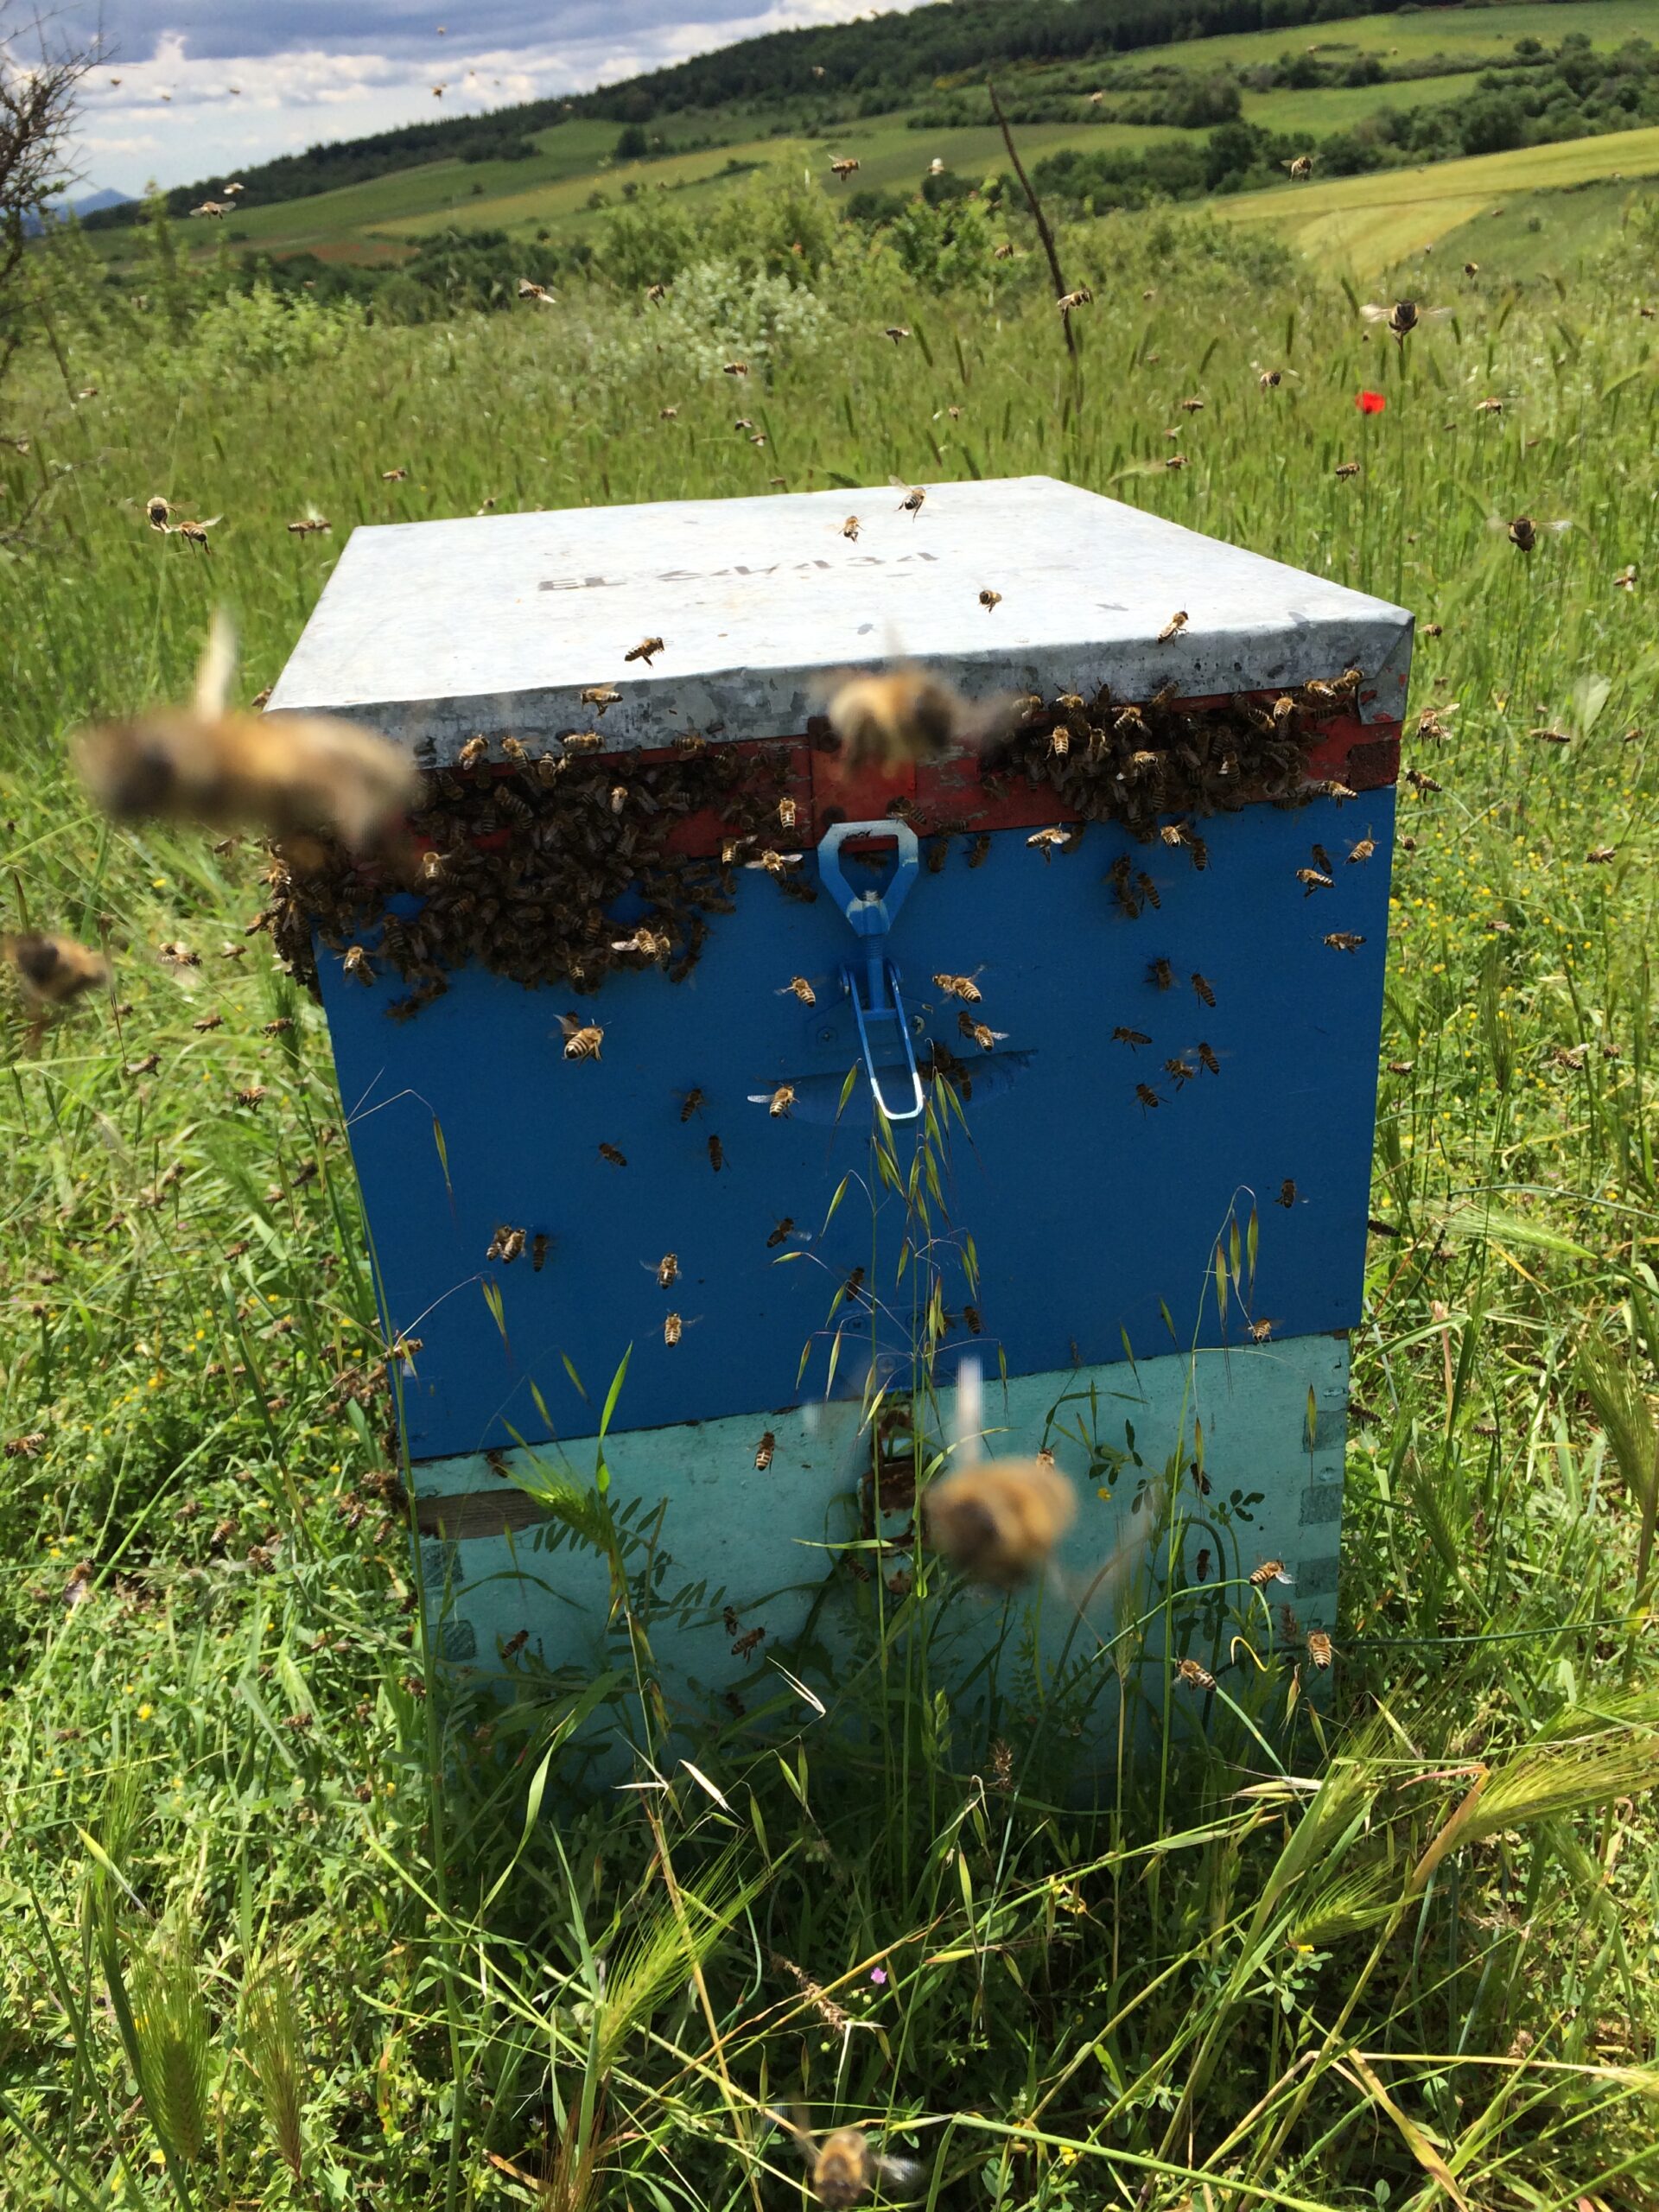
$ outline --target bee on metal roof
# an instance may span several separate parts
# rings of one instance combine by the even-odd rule
[[[978,593],[978,603],[988,612],[993,611],[996,606],[1001,602],[1002,594],[987,587]]]
[[[463,770],[469,770],[480,764],[488,757],[489,741],[483,734],[478,733],[464,742],[456,754],[458,766]]]
[[[1171,640],[1186,626],[1190,619],[1186,610],[1179,610],[1170,619],[1158,634],[1157,642],[1160,644]]]
[[[579,695],[582,703],[591,705],[601,715],[608,706],[620,701],[621,695],[614,687],[602,684],[582,689]]]
[[[604,1030],[598,1025],[584,1024],[575,1013],[570,1012],[560,1016],[560,1025],[563,1038],[563,1056],[570,1060],[600,1059]]]
[[[856,514],[849,514],[841,526],[841,534],[850,541],[856,542],[860,531],[860,520]]]
[[[595,751],[603,745],[604,741],[601,734],[594,731],[565,733],[561,741],[565,751],[569,753],[582,753]]]
[[[630,663],[642,659],[647,665],[651,665],[654,656],[665,649],[663,638],[653,636],[645,639],[632,648],[624,653],[624,660]]]

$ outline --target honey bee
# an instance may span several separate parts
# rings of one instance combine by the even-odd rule
[[[1282,1182],[1276,1203],[1287,1209],[1294,1207],[1297,1201],[1298,1195],[1297,1185],[1293,1179],[1286,1178]]]
[[[911,336],[911,328],[907,326],[894,325],[886,327],[883,334],[896,345]]]
[[[566,753],[585,753],[596,751],[603,743],[602,734],[595,731],[566,733],[561,741]]]
[[[1012,242],[1005,240],[997,243],[993,249],[993,258],[1001,261],[1009,260],[1014,257],[1015,249]]]
[[[598,1146],[599,1155],[607,1162],[616,1166],[625,1168],[627,1165],[626,1155],[615,1146],[605,1141],[601,1141]]]
[[[1273,1330],[1276,1324],[1273,1319],[1264,1319],[1260,1320],[1251,1321],[1249,1325],[1249,1333],[1253,1342],[1259,1344],[1265,1343],[1270,1340]]]
[[[112,973],[105,958],[65,937],[31,933],[0,938],[0,955],[13,968],[28,1004],[37,1013],[37,1033],[51,1008],[66,1006],[90,989],[109,987]]]
[[[1174,979],[1173,969],[1167,958],[1161,957],[1150,961],[1147,972],[1147,982],[1160,991],[1166,991],[1172,988]]]
[[[342,972],[365,986],[372,986],[375,980],[373,970],[367,952],[361,945],[352,945],[342,957]]]
[[[773,1432],[768,1430],[764,1433],[755,1451],[753,1463],[756,1471],[766,1472],[770,1469],[775,1449],[775,1437]]]
[[[1040,851],[1045,865],[1048,865],[1056,851],[1069,849],[1074,841],[1072,832],[1061,825],[1040,830],[1026,838],[1027,848]]]
[[[629,663],[642,659],[648,666],[652,664],[654,655],[665,650],[663,639],[659,637],[648,637],[623,654],[624,661]]]
[[[1351,954],[1356,952],[1366,941],[1363,935],[1351,932],[1337,931],[1325,934],[1323,940],[1325,945]]]
[[[267,1094],[265,1085],[256,1084],[237,1090],[234,1094],[236,1103],[257,1110]],[[142,1064],[144,1071],[148,1071],[158,1064],[158,1055],[152,1054],[148,1064]],[[135,1071],[130,1068],[128,1073]]]
[[[795,1226],[793,1217],[785,1217],[777,1223],[766,1240],[766,1249],[772,1249],[782,1244],[792,1232]]]
[[[1332,887],[1332,877],[1309,866],[1294,870],[1296,880],[1305,887],[1305,896],[1311,896],[1316,889]]]
[[[525,1628],[516,1632],[502,1643],[500,1648],[502,1658],[506,1661],[515,1656],[524,1649],[529,1640],[530,1631]]]
[[[499,1260],[504,1264],[510,1264],[522,1255],[526,1245],[526,1231],[522,1229],[498,1224],[486,1255],[486,1261]]]
[[[1317,868],[1327,876],[1333,874],[1332,866],[1329,855],[1321,844],[1315,842],[1311,848],[1312,857]]]
[[[233,203],[217,201],[210,199],[188,210],[191,218],[210,218],[221,220],[226,213],[232,211]]]
[[[1220,1072],[1218,1059],[1212,1047],[1205,1041],[1200,1039],[1195,1049],[1201,1065],[1205,1071],[1217,1076]]]
[[[725,1164],[722,1143],[718,1135],[711,1134],[708,1139],[707,1150],[712,1170],[716,1173],[721,1172]]]
[[[303,518],[288,523],[285,527],[289,534],[302,536],[331,532],[332,524],[314,507],[310,507]]]
[[[1501,397],[1489,396],[1476,403],[1474,412],[1484,414],[1497,414],[1503,411],[1504,403]]]
[[[677,419],[679,410],[677,405],[669,405],[659,409],[659,420],[671,421]]]
[[[482,763],[487,757],[489,747],[488,740],[481,734],[475,734],[461,745],[457,754],[457,764],[462,770],[468,771]]]
[[[779,799],[777,811],[780,828],[786,831],[792,830],[797,827],[798,817],[798,809],[796,800],[785,795]]]
[[[1294,1586],[1294,1577],[1286,1568],[1282,1560],[1270,1558],[1258,1565],[1248,1577],[1250,1586],[1260,1590],[1274,1582]]]
[[[889,481],[894,488],[899,488],[905,494],[898,512],[910,512],[913,517],[918,515],[927,496],[925,487],[909,485],[900,479],[890,476]]]
[[[964,1007],[958,1014],[958,1028],[963,1036],[969,1039],[984,1052],[993,1051],[996,1043],[1004,1039],[1007,1033],[996,1032],[982,1022],[976,1021]]]
[[[213,1032],[223,1026],[224,1016],[217,1013],[213,1013],[197,1019],[191,1025],[194,1031],[205,1033]]]
[[[766,1627],[762,1624],[736,1637],[730,1647],[732,1655],[744,1660],[750,1656],[766,1635]]]
[[[1176,1672],[1180,1681],[1188,1687],[1205,1691],[1215,1688],[1215,1678],[1196,1661],[1187,1658],[1178,1662]]]
[[[928,1485],[920,1503],[925,1540],[971,1580],[1012,1590],[1044,1565],[1075,1517],[1076,1501],[1070,1482],[1052,1465],[1039,1459],[1007,1459],[966,1466]]]
[[[806,977],[798,975],[791,977],[785,986],[780,987],[777,995],[791,995],[802,1004],[810,1007],[817,1004],[817,995],[813,987]]]
[[[400,482],[407,480],[409,474],[407,467],[399,467],[381,472],[381,480],[387,482]]]
[[[1189,616],[1186,611],[1180,610],[1173,615],[1158,634],[1157,642],[1160,644],[1171,640],[1187,626]]]
[[[1598,846],[1589,849],[1586,855],[1586,865],[1611,865],[1617,856],[1617,848],[1613,846]]]
[[[766,848],[753,860],[745,863],[746,868],[766,872],[776,880],[781,880],[791,871],[802,867],[804,856],[800,854],[781,854],[771,848]]]
[[[1516,517],[1510,523],[1508,531],[1510,541],[1524,554],[1529,554],[1535,547],[1537,532],[1535,522],[1529,517],[1524,514]]]
[[[1310,1660],[1318,1669],[1324,1672],[1331,1667],[1334,1655],[1334,1649],[1331,1637],[1327,1632],[1315,1630],[1309,1632],[1306,1638],[1306,1648]]]
[[[970,1333],[975,1336],[982,1334],[982,1320],[979,1309],[972,1304],[965,1304],[963,1309],[963,1320]]]
[[[745,362],[734,360],[724,365],[722,372],[729,376],[747,378],[749,372],[748,365]]]
[[[849,541],[856,542],[860,532],[860,520],[856,514],[849,514],[843,522],[841,534]]]
[[[1313,156],[1303,155],[1283,162],[1290,176],[1294,181],[1306,181],[1312,177],[1313,168]]]
[[[1279,387],[1282,379],[1282,371],[1273,369],[1262,372],[1258,378],[1258,384],[1261,390],[1264,391]]]
[[[532,1272],[539,1274],[544,1266],[550,1246],[550,1239],[544,1232],[537,1232],[531,1242]]]
[[[1156,1091],[1146,1084],[1141,1083],[1135,1085],[1135,1095],[1143,1110],[1156,1109],[1161,1103]]]
[[[191,819],[215,828],[251,827],[278,837],[322,824],[359,850],[377,842],[418,795],[416,774],[393,745],[350,721],[297,713],[269,719],[226,709],[235,653],[229,624],[216,615],[199,666],[193,700],[188,707],[155,709],[124,722],[102,725],[82,732],[74,745],[79,773],[101,806],[118,821],[149,817]]]
[[[838,1295],[839,1300],[851,1304],[858,1302],[861,1295],[867,1270],[860,1265],[850,1272]]]
[[[796,1093],[794,1086],[787,1082],[778,1085],[771,1094],[768,1102],[769,1115],[774,1118],[787,1118],[795,1102]]]
[[[768,2115],[791,2134],[810,2170],[812,2191],[827,2212],[844,2212],[880,2187],[887,2196],[899,2199],[913,2192],[922,2175],[915,2162],[891,2158],[876,2151],[863,2131],[849,2128],[836,2130],[817,2142],[798,2121],[775,2111]]]
[[[145,513],[150,527],[165,534],[173,510],[173,504],[162,495],[151,495],[145,503]]]
[[[616,953],[635,953],[650,959],[665,958],[672,949],[672,940],[666,932],[655,932],[646,926],[641,925],[629,938],[612,941],[610,949]]]
[[[1338,779],[1328,779],[1319,787],[1324,795],[1332,798],[1340,804],[1355,798],[1357,792]]]
[[[1179,1058],[1170,1058],[1164,1062],[1165,1072],[1171,1077],[1178,1091],[1186,1081],[1196,1077],[1197,1071],[1190,1061]]]
[[[1368,835],[1352,846],[1347,856],[1347,864],[1359,864],[1369,861],[1374,854],[1376,848],[1374,840]]]
[[[581,702],[593,706],[597,713],[602,715],[607,706],[619,702],[621,694],[614,687],[607,685],[597,685],[582,689],[579,694]]]
[[[978,603],[988,612],[992,611],[1001,601],[1002,594],[994,589],[988,588],[981,590],[978,594]]]
[[[682,1096],[679,1119],[683,1125],[696,1115],[700,1114],[706,1099],[701,1088],[694,1086]]]
[[[826,713],[832,728],[842,742],[849,763],[891,768],[941,757],[956,747],[979,746],[1001,733],[1007,719],[1004,709],[971,705],[945,683],[918,669],[897,669],[871,676],[852,677],[839,684],[827,701]]]
[[[1361,313],[1369,321],[1383,323],[1397,342],[1403,343],[1404,339],[1425,320],[1440,318],[1447,313],[1446,309],[1423,309],[1413,300],[1401,299],[1386,307],[1369,304],[1362,308]]]
[[[1209,1547],[1200,1548],[1197,1554],[1194,1566],[1195,1579],[1201,1582],[1206,1580],[1211,1560],[1211,1554]]]
[[[1053,757],[1064,759],[1070,753],[1070,732],[1064,723],[1055,725],[1050,737],[1050,752]]]
[[[935,974],[931,979],[935,986],[950,996],[957,998],[967,1003],[979,1003],[983,997],[975,978],[982,970],[976,970],[974,976],[961,976],[941,973]]]
[[[1093,294],[1086,285],[1060,296],[1056,302],[1057,308],[1064,317],[1074,310],[1092,302]]]
[[[665,1346],[671,1348],[678,1344],[682,1339],[683,1326],[682,1317],[677,1312],[671,1312],[664,1317],[663,1335]]]
[[[847,178],[859,170],[860,165],[859,160],[851,156],[831,160],[830,166],[831,174],[839,181],[845,181]]]
[[[1149,1035],[1127,1027],[1120,1026],[1114,1028],[1111,1033],[1112,1040],[1123,1044],[1134,1049],[1150,1045],[1152,1040]]]
[[[520,276],[517,283],[516,296],[521,300],[531,300],[548,305],[555,304],[555,296],[547,287]]]
[[[560,1026],[563,1039],[563,1055],[568,1060],[600,1059],[604,1029],[597,1025],[584,1025],[576,1013],[571,1012],[560,1016]]]

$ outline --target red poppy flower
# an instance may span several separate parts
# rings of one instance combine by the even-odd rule
[[[1363,414],[1370,415],[1381,413],[1385,409],[1387,403],[1385,396],[1378,392],[1362,389],[1356,394],[1356,404]]]

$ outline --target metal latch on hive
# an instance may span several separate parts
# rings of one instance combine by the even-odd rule
[[[910,1121],[923,1115],[925,1101],[900,993],[900,974],[886,950],[894,919],[918,873],[918,841],[905,823],[887,817],[880,821],[838,823],[825,833],[817,848],[820,879],[862,944],[863,963],[844,963],[840,970],[842,989],[853,1006],[867,1077],[877,1109],[891,1122]],[[883,888],[855,892],[848,885],[840,861],[841,848],[849,842],[891,843],[897,848],[896,866]],[[888,1103],[882,1090],[870,1039],[885,1029],[894,1031],[901,1046],[913,1103],[901,1109]]]

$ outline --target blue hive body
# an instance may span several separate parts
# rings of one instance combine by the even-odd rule
[[[1103,824],[1046,860],[1027,818],[909,876],[884,942],[906,1020],[873,1028],[874,1072],[896,1112],[936,1046],[966,1068],[964,1112],[885,1125],[899,1189],[879,1177],[869,1081],[848,988],[868,966],[828,869],[810,905],[747,869],[687,979],[630,969],[582,997],[464,967],[412,1021],[385,1018],[404,985],[371,954],[367,983],[320,947],[320,974],[390,1338],[420,1340],[400,1384],[434,1625],[447,1656],[499,1673],[507,1643],[577,1683],[618,1666],[611,1567],[507,1474],[585,1487],[601,1469],[658,1611],[651,1646],[671,1700],[696,1711],[778,1649],[829,1675],[858,1654],[868,1567],[825,1604],[839,1547],[876,1530],[864,1408],[881,1385],[908,1397],[920,1306],[934,1287],[948,1318],[935,1370],[942,1387],[965,1351],[983,1360],[990,1449],[1053,1452],[1079,1491],[1065,1585],[1086,1589],[1108,1559],[1139,1573],[1131,1540],[1145,1480],[1198,1458],[1183,1559],[1219,1579],[1279,1558],[1298,1580],[1261,1601],[1265,1640],[1334,1624],[1348,1332],[1359,1322],[1393,825],[1390,743],[1403,710],[1408,617],[1065,486],[946,486],[882,536],[884,556],[933,562],[904,606],[906,648],[972,691],[1009,681],[1044,695],[1109,683],[1116,698],[1150,697],[1159,670],[1189,699],[1365,675],[1350,736],[1377,772],[1294,809],[1254,804],[1204,822],[1208,859]],[[761,550],[795,531],[811,584],[841,556],[830,518],[893,499],[873,493],[358,532],[272,704],[353,712],[442,761],[474,731],[540,744],[592,721],[579,688],[609,681],[622,693],[606,747],[665,746],[694,714],[722,741],[802,737],[814,635],[773,650],[694,573],[679,624],[671,579],[615,612],[632,571],[601,542],[585,595],[567,587],[596,524],[660,547],[664,516]],[[487,614],[424,575],[432,671],[392,620],[382,651],[372,615],[423,532],[509,532],[508,676],[486,685]],[[1116,1580],[1082,1608],[1037,1594],[1051,1668],[1096,1672]],[[820,609],[828,670],[890,650],[863,615],[868,569]],[[1028,557],[1013,522],[997,554],[999,494],[1020,523],[1058,506],[1098,539]],[[976,977],[991,1050],[966,1037],[938,974]],[[616,649],[650,628],[669,639],[660,670],[635,682]],[[934,1182],[922,1242],[902,1191],[918,1144]],[[543,1265],[486,1259],[498,1229],[547,1239]],[[1133,918],[1109,885],[1120,855],[1154,887]],[[854,889],[890,878],[888,847],[843,857]],[[596,1057],[567,1057],[561,1014],[603,1030]],[[1120,537],[1152,619],[1104,574]],[[792,838],[815,880],[822,807]],[[768,1630],[760,1655],[734,1656],[733,1621]],[[1334,860],[1328,889],[1297,880],[1316,846]],[[1020,558],[1030,558],[1034,634],[1019,628]],[[1236,1228],[1252,1249],[1217,1291]],[[984,1605],[963,1618],[964,1649],[984,1642]],[[989,640],[977,586],[1003,589]],[[1191,620],[1160,645],[1157,630],[1178,606]]]

